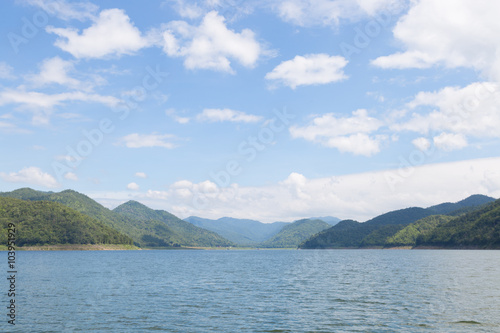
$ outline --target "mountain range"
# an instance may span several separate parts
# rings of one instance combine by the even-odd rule
[[[482,195],[474,195],[455,203],[444,203],[426,208],[412,207],[389,212],[362,223],[351,220],[342,220],[332,217],[302,219],[291,223],[279,222],[266,224],[254,220],[236,219],[228,217],[212,220],[192,216],[183,221],[165,210],[154,210],[136,201],[127,201],[111,211],[87,196],[72,190],[57,192],[41,192],[26,187],[10,192],[0,193],[0,226],[3,230],[0,236],[0,244],[6,244],[7,226],[13,222],[18,228],[19,245],[70,244],[132,244],[144,248],[245,246],[275,248],[362,248],[409,247],[500,248],[500,200]]]
[[[469,226],[468,233],[475,232],[474,222],[470,222],[477,213],[478,209],[488,209],[493,202],[498,202],[493,198],[481,195],[474,195],[455,203],[444,203],[426,208],[412,207],[394,211],[383,214],[363,223],[351,220],[341,221],[336,225],[312,237],[299,246],[304,249],[331,248],[371,248],[375,247],[431,245],[442,246],[454,243],[444,241],[443,235],[433,238],[434,233],[439,232],[448,236],[452,239],[458,237],[450,232],[461,229],[459,227],[446,229],[445,225],[462,225],[465,218]],[[460,246],[455,241],[454,246]],[[485,233],[489,228],[484,228]],[[491,226],[495,231],[495,226]]]

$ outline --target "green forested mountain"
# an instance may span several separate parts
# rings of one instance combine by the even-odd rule
[[[200,245],[199,240],[194,239],[188,240],[183,236],[179,235],[164,222],[159,220],[142,218],[135,218],[109,210],[103,206],[87,196],[72,190],[66,190],[58,193],[37,191],[27,188],[24,188],[9,192],[0,193],[0,197],[11,197],[26,200],[37,201],[42,200],[56,202],[64,205],[90,217],[131,237],[136,245],[143,247],[174,247],[183,245],[188,246],[211,246],[209,245]],[[165,215],[172,215],[165,212]]]
[[[157,231],[166,233],[167,231],[171,232],[170,240],[182,246],[199,246],[203,247],[224,246],[230,246],[235,245],[221,236],[211,231],[197,227],[190,223],[180,219],[173,215],[163,210],[154,210],[136,201],[129,201],[117,207],[112,211],[124,217],[145,223],[161,223],[164,229]]]
[[[447,222],[453,219],[453,216],[441,215],[431,215],[407,226],[387,238],[385,242],[385,247],[397,247],[401,246],[412,247],[416,246],[417,238],[420,236],[428,234],[435,228],[439,225]]]
[[[72,190],[66,190],[58,193],[37,191],[27,188],[23,188],[10,192],[0,193],[0,196],[18,198],[18,199],[35,201],[44,200],[60,203],[90,217],[131,237],[136,245],[143,247],[149,247],[160,246],[164,247],[178,245],[168,237],[174,233],[169,230],[160,222],[152,222],[148,223],[127,218],[120,215],[106,208],[87,196]]]
[[[184,220],[194,225],[217,233],[227,239],[241,246],[253,246],[259,243],[266,241],[278,233],[282,228],[290,223],[283,222],[265,223],[253,220],[245,219],[240,219],[225,217],[215,220],[214,220],[191,216]]]
[[[430,207],[426,209],[415,207],[399,210],[380,215],[364,223],[360,223],[353,221],[342,221],[338,224],[309,239],[300,246],[302,248],[350,248],[396,246],[388,244],[394,244],[398,242],[408,242],[412,240],[415,242],[417,237],[422,233],[425,234],[429,228],[436,226],[439,222],[443,222],[443,218],[434,218],[427,220],[421,220],[429,216],[437,214],[457,215],[475,208],[480,207],[486,203],[495,199],[485,196],[479,195],[475,195],[456,203],[446,203]],[[415,222],[420,220],[420,224],[411,225]],[[413,227],[405,228],[410,225]],[[401,244],[400,246],[409,246]]]
[[[129,237],[100,222],[63,205],[55,202],[43,201],[28,201],[12,198],[0,197],[0,227],[2,231],[0,234],[0,244],[5,245],[7,241],[7,234],[6,230],[9,223],[14,223],[16,227],[16,246],[32,245],[77,244],[132,244],[133,240]]]
[[[267,241],[261,244],[262,247],[277,248],[295,248],[310,237],[330,227],[329,223],[319,220],[302,219],[294,222],[283,227],[281,231],[277,234]]]
[[[420,235],[416,241],[416,246],[432,246],[450,248],[477,247],[478,248],[500,248],[500,199],[478,209],[457,217],[447,222],[437,225],[431,232]]]

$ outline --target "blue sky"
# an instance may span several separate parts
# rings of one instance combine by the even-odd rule
[[[41,190],[59,191],[70,188],[86,194],[111,208],[131,198],[182,217],[194,215],[215,219],[224,216],[256,219],[266,222],[329,215],[363,221],[392,209],[457,201],[477,192],[500,198],[500,84],[500,21],[496,18],[500,5],[492,1],[373,0],[199,1],[107,1],[20,0],[2,2],[0,26],[1,43],[0,64],[0,184],[3,192],[26,186]]]

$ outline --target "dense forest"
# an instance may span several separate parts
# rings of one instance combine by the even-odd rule
[[[13,223],[16,228],[16,246],[32,245],[75,244],[133,244],[131,238],[96,220],[58,203],[46,201],[28,201],[12,198],[0,198],[0,226],[3,231],[0,234],[0,244],[6,244],[7,233],[6,231],[9,223]]]
[[[467,247],[476,248],[500,248],[500,201],[484,196],[475,195],[456,203],[446,203],[430,207],[426,209],[418,208],[410,208],[387,213],[363,223],[350,220],[342,221],[338,224],[312,237],[301,244],[300,248],[357,248],[424,247],[461,248]]]
[[[37,191],[29,188],[24,188],[9,192],[0,193],[0,197],[8,197],[31,201],[39,201],[41,200],[55,202],[75,210],[87,216],[132,238],[136,246],[148,248],[153,247],[170,247],[193,246],[213,246],[230,244],[232,243],[220,237],[217,243],[212,236],[206,238],[194,235],[193,238],[181,237],[163,221],[151,219],[134,218],[113,211],[106,208],[87,196],[72,190],[66,190],[58,193]]]
[[[117,207],[112,211],[123,217],[146,224],[154,224],[156,237],[157,241],[168,240],[169,243],[178,246],[197,246],[201,247],[234,246],[234,244],[216,233],[197,227],[190,223],[180,219],[166,211],[160,210],[154,210],[136,201],[129,201]],[[151,243],[155,241],[152,235],[147,240]],[[162,243],[158,243],[158,246],[162,246]]]

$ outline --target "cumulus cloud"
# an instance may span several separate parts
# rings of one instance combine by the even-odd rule
[[[151,134],[142,134],[134,133],[123,137],[119,141],[119,143],[124,145],[129,148],[135,148],[158,147],[170,149],[177,147],[178,146],[170,141],[176,138],[173,134],[159,134],[155,133]]]
[[[430,92],[420,92],[406,106],[406,111],[411,113],[391,125],[391,129],[398,131],[410,131],[422,134],[435,133],[442,133],[434,139],[434,143],[439,147],[445,150],[459,149],[467,146],[467,138],[500,138],[500,114],[497,110],[500,106],[500,84],[485,82],[481,83],[477,82],[464,87],[446,87],[438,91]]]
[[[15,183],[21,183],[31,185],[36,185],[45,187],[50,188],[55,188],[60,187],[60,185],[55,178],[51,175],[42,171],[40,168],[31,166],[24,168],[17,172],[13,172],[9,173],[0,172],[0,177],[5,181]]]
[[[136,191],[140,189],[140,187],[137,183],[133,182],[132,182],[127,185],[127,189],[131,190]]]
[[[412,144],[418,149],[421,151],[426,151],[430,148],[431,144],[429,140],[428,139],[423,137],[419,137],[419,138],[412,140]]]
[[[146,173],[142,172],[136,172],[135,175],[136,177],[143,178],[147,178],[147,177]]]
[[[436,148],[447,151],[458,150],[463,148],[468,145],[467,140],[462,134],[443,133],[433,138],[434,144]]]
[[[40,73],[36,75],[30,75],[26,78],[31,81],[37,85],[41,86],[54,83],[71,87],[76,88],[82,83],[78,80],[69,76],[68,73],[74,69],[74,65],[71,61],[66,61],[56,56],[56,57],[45,59],[40,66]]]
[[[204,109],[203,112],[197,115],[196,120],[203,122],[222,122],[226,121],[233,122],[240,122],[249,123],[261,121],[262,117],[245,113],[245,112],[228,109]]]
[[[380,143],[387,138],[382,135],[369,135],[383,126],[383,122],[375,118],[368,116],[367,110],[361,109],[353,112],[351,117],[338,117],[332,113],[327,114],[314,118],[310,124],[302,127],[298,126],[290,126],[290,133],[293,138],[302,138],[309,141],[316,142],[328,147],[336,148],[342,152],[349,152],[358,155],[370,156],[380,151]]]
[[[265,79],[277,82],[294,89],[298,86],[305,85],[315,85],[324,84],[341,81],[347,78],[342,69],[347,65],[348,61],[344,58],[340,56],[330,56],[326,54],[310,54],[303,56],[296,55],[294,59],[282,62],[270,72],[266,74]]]
[[[254,219],[265,222],[288,221],[314,216],[335,216],[342,219],[353,219],[364,221],[386,212],[411,206],[426,207],[445,202],[453,202],[461,200],[473,194],[483,194],[498,198],[500,194],[500,158],[480,159],[409,167],[405,165],[402,169],[396,169],[322,178],[308,178],[299,173],[291,173],[283,182],[257,187],[245,187],[234,184],[223,189],[211,181],[196,183],[186,180],[178,181],[163,191],[151,190],[134,193],[134,199],[156,209],[164,209],[182,218],[193,215],[216,219],[225,216]],[[121,195],[114,193],[107,196],[103,194],[93,194],[92,197],[109,203],[112,199],[116,205],[131,198],[125,193]]]
[[[487,0],[470,1],[466,0],[422,0],[412,2],[413,6],[408,13],[400,18],[393,31],[394,37],[403,45],[404,51],[380,57],[372,61],[374,65],[384,68],[426,68],[436,65],[440,65],[451,68],[462,67],[474,68],[490,79],[500,80],[500,60],[498,56],[500,49],[500,41],[497,33],[500,29],[500,21],[496,15],[500,10],[500,2]]]
[[[184,66],[189,69],[207,69],[235,73],[231,66],[231,59],[246,67],[253,67],[256,63],[264,51],[260,44],[256,40],[254,32],[248,29],[243,29],[240,33],[229,30],[226,26],[224,18],[213,10],[205,15],[199,26],[193,26],[184,21],[173,21],[166,25],[163,34],[163,49],[167,56],[184,58]]]
[[[56,28],[49,25],[46,29],[47,32],[55,34],[59,36],[55,43],[56,46],[71,54],[76,58],[100,58],[108,56],[119,56],[128,54],[132,54],[149,45],[150,43],[133,24],[123,10],[114,8],[101,11],[98,17],[94,19],[93,24],[79,33],[77,29],[71,28]]]

